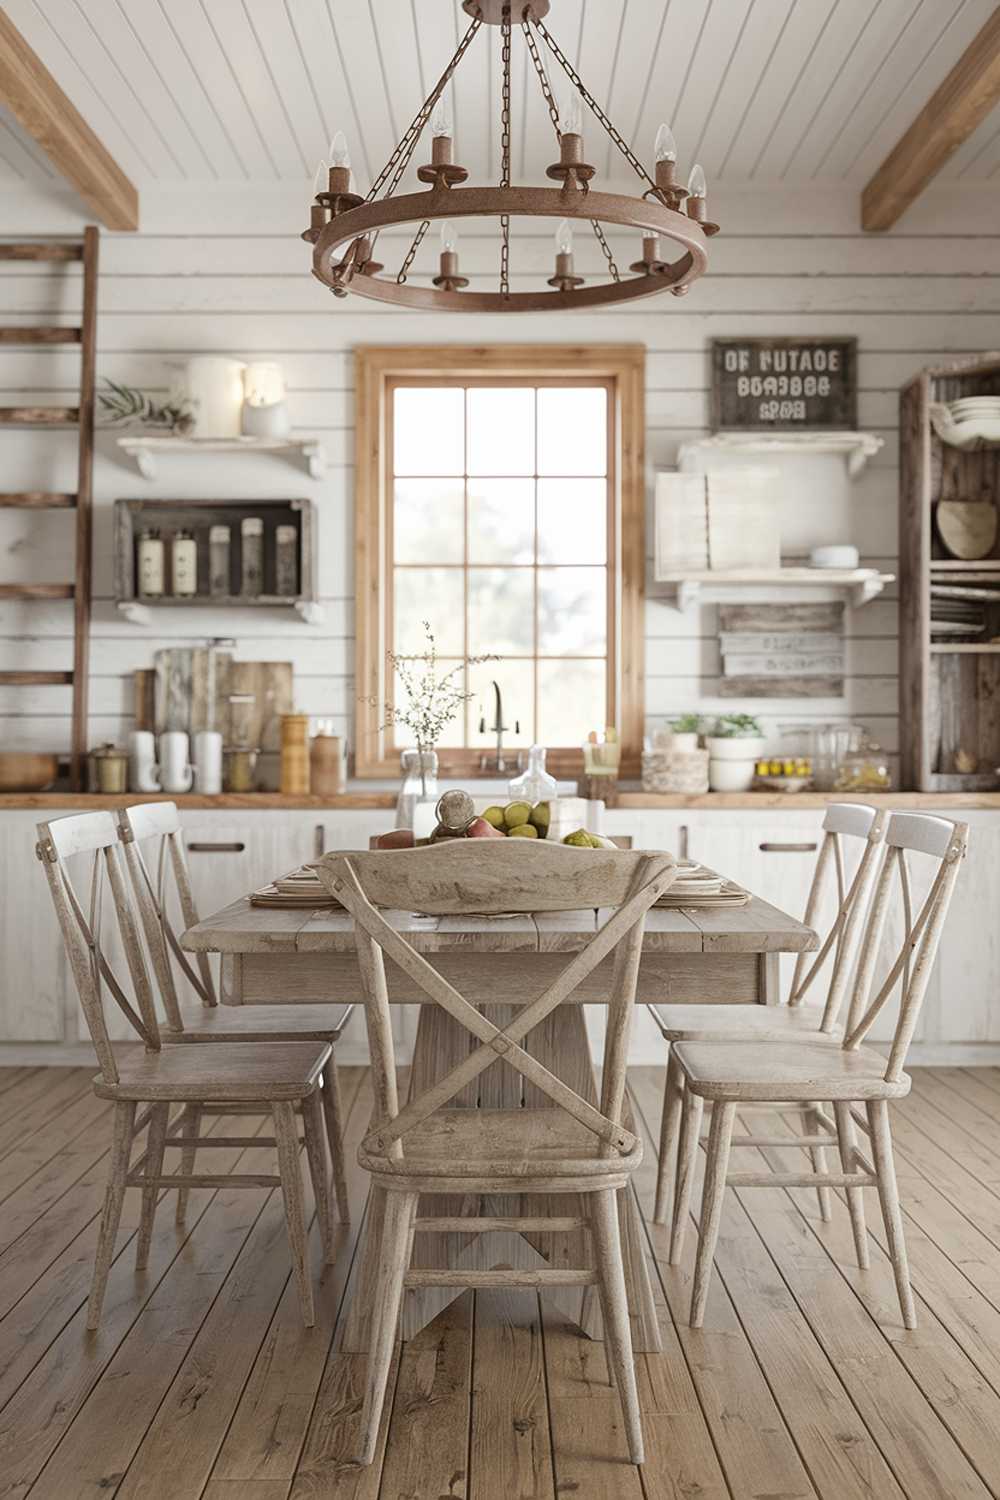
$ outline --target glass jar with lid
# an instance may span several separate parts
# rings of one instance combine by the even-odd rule
[[[886,755],[882,749],[868,734],[864,728],[858,728],[852,736],[851,744],[841,758],[834,787],[835,792],[861,792],[888,791],[891,786],[891,775]]]

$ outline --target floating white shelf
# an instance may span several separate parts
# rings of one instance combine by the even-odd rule
[[[221,608],[239,607],[292,608],[307,625],[319,625],[325,622],[325,607],[317,601],[301,598],[290,599],[262,596],[251,598],[241,597],[227,598],[215,596],[187,596],[180,598],[167,596],[148,602],[137,599],[118,600],[116,604],[117,611],[130,623],[146,628],[153,624],[154,610],[169,606]]]
[[[841,453],[845,457],[849,476],[853,479],[861,474],[868,459],[874,456],[885,445],[882,438],[870,433],[809,431],[804,432],[723,432],[679,446],[677,467],[682,470],[694,467],[690,462],[699,450],[712,449],[751,454],[774,453]]]
[[[326,472],[327,462],[323,444],[314,439],[273,439],[250,437],[226,439],[192,438],[148,435],[120,436],[116,443],[136,464],[143,477],[150,480],[156,478],[158,460],[167,455],[219,453],[238,453],[243,454],[264,453],[282,455],[303,461],[312,479],[321,479]]]
[[[815,589],[823,597],[846,593],[852,606],[860,607],[876,597],[895,576],[872,569],[825,569],[789,566],[776,569],[699,570],[673,571],[659,576],[655,581],[674,586],[674,606],[682,612],[699,601],[703,592],[758,587],[787,587]]]

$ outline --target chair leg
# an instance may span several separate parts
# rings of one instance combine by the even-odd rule
[[[339,1220],[345,1224],[351,1222],[345,1175],[345,1158],[342,1121],[342,1110],[335,1051],[321,1075],[322,1107],[325,1119],[327,1140],[331,1162],[333,1186]]]
[[[108,1276],[119,1226],[130,1157],[136,1106],[135,1102],[118,1102],[115,1107],[113,1126],[113,1139],[109,1163],[108,1180],[102,1214],[91,1289],[88,1305],[86,1327],[91,1332],[99,1327]]]
[[[720,1222],[728,1168],[732,1133],[737,1106],[732,1101],[719,1101],[714,1103],[699,1227],[699,1241],[689,1322],[691,1327],[701,1327],[703,1322]]]
[[[618,1213],[617,1191],[608,1189],[591,1194],[591,1219],[596,1265],[603,1305],[609,1360],[622,1404],[630,1461],[638,1466],[644,1462],[643,1435],[633,1356]]]
[[[181,1130],[182,1139],[192,1142],[182,1147],[180,1159],[179,1174],[189,1176],[194,1174],[198,1141],[203,1107],[199,1104],[188,1104],[185,1109]],[[184,1187],[178,1190],[175,1220],[178,1225],[184,1224],[191,1189]]]
[[[384,1192],[385,1204],[383,1228],[379,1246],[375,1291],[371,1314],[370,1343],[358,1463],[369,1466],[374,1459],[402,1300],[404,1279],[409,1259],[412,1229],[418,1198],[416,1193],[379,1190]]]
[[[825,1224],[832,1220],[832,1194],[829,1187],[818,1184],[816,1190],[821,1219]],[[809,1152],[813,1173],[819,1177],[828,1174],[826,1147],[809,1147]],[[805,1134],[821,1134],[823,1128],[818,1124],[819,1105],[811,1104],[804,1112]]]
[[[665,1224],[670,1171],[677,1142],[683,1105],[684,1083],[683,1071],[673,1057],[673,1049],[668,1045],[668,1057],[661,1123],[658,1159],[658,1174],[653,1221],[658,1224]]]
[[[863,1187],[852,1188],[848,1187],[846,1192],[858,1265],[862,1269],[870,1268],[870,1256],[864,1208]],[[858,1135],[848,1102],[835,1102],[834,1109],[838,1133],[838,1142],[842,1169],[846,1172],[856,1170],[854,1155]]]
[[[680,1136],[677,1160],[669,1263],[676,1266],[681,1260],[690,1210],[704,1104],[703,1098],[686,1087],[684,1094]]]
[[[314,1304],[308,1257],[308,1245],[305,1226],[303,1194],[299,1160],[299,1145],[295,1111],[291,1102],[281,1101],[272,1103],[279,1170],[283,1195],[292,1268],[297,1286],[303,1323],[307,1327],[314,1326]]]
[[[302,1114],[307,1157],[313,1189],[323,1248],[325,1263],[330,1264],[335,1258],[333,1235],[333,1222],[322,1106],[318,1090],[302,1102]]]
[[[152,1105],[147,1133],[146,1160],[144,1174],[150,1181],[151,1185],[143,1187],[140,1226],[137,1240],[135,1265],[137,1271],[145,1269],[148,1261],[157,1203],[160,1189],[156,1181],[162,1174],[164,1153],[169,1117],[169,1103]]]
[[[905,1328],[913,1330],[917,1325],[916,1310],[910,1282],[904,1231],[896,1178],[887,1100],[868,1101],[867,1110],[879,1196],[900,1306]]]

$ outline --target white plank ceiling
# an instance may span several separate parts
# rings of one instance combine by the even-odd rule
[[[467,21],[456,0],[0,0],[5,10],[112,153],[140,188],[160,182],[309,180],[335,129],[345,130],[362,192],[382,164],[451,53]],[[700,158],[711,180],[799,183],[819,178],[864,183],[992,13],[996,0],[555,0],[547,22],[588,86],[647,162],[659,120],[670,120],[680,144],[682,170]],[[499,33],[488,27],[476,40],[453,84],[457,155],[478,174],[498,172]],[[521,180],[537,180],[555,154],[544,106],[518,34],[514,50],[514,168]],[[943,176],[978,182],[1000,176],[1000,111],[993,114],[947,165]],[[53,175],[44,158],[10,118],[0,111],[0,179],[46,181]],[[592,119],[585,126],[589,154],[602,172],[621,176],[613,150]]]

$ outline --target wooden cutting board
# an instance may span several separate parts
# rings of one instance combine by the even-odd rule
[[[962,560],[976,560],[987,557],[992,551],[997,537],[998,523],[997,509],[991,501],[956,500],[943,500],[938,503],[936,514],[937,527],[941,540],[953,557]]]
[[[293,665],[289,662],[235,662],[230,653],[198,648],[173,648],[155,652],[153,669],[135,672],[136,727],[151,729],[158,734],[168,729],[181,730],[193,735],[203,728],[221,731],[226,746],[239,742],[266,752],[277,752],[280,746],[280,716],[293,710]],[[234,695],[253,699],[247,705],[231,705]]]

